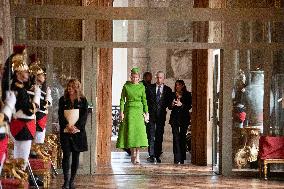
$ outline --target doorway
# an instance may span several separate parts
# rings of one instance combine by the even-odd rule
[[[212,100],[213,108],[212,114],[213,115],[209,114],[211,119],[212,119],[212,169],[216,174],[220,174],[219,166],[220,150],[220,146],[219,148],[220,142],[220,131],[219,114],[220,116],[219,109],[219,104],[220,98],[219,100],[220,88],[220,67],[222,58],[221,57],[221,50],[219,49],[215,49],[217,50],[213,50],[212,54],[213,70],[213,86],[212,84],[213,92],[213,96]]]

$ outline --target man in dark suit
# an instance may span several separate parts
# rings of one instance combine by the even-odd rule
[[[150,72],[145,72],[143,75],[143,80],[141,81],[145,87],[146,91],[148,87],[149,86],[151,85],[152,77],[152,73]]]
[[[149,156],[147,159],[148,162],[154,162],[156,157],[156,159],[157,163],[161,163],[160,155],[162,154],[162,145],[163,139],[164,129],[166,118],[166,108],[170,106],[171,104],[171,96],[172,92],[171,88],[165,85],[164,83],[165,75],[162,71],[158,71],[156,74],[156,83],[149,86],[146,92],[147,92],[147,100],[149,112],[149,122],[148,126],[147,131],[149,146],[148,150],[149,154]]]

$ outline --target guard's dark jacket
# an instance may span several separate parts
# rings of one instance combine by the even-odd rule
[[[11,91],[15,91],[16,97],[16,102],[15,106],[16,112],[15,116],[17,117],[16,119],[12,119],[10,126],[11,132],[15,139],[18,140],[31,140],[34,138],[35,132],[35,115],[36,107],[34,103],[32,101],[31,97],[27,92],[27,91],[24,87],[23,83],[15,79],[14,79],[11,86]]]
[[[87,139],[85,128],[86,120],[87,122],[88,110],[87,100],[84,96],[84,98],[80,98],[80,101],[76,100],[75,99],[74,104],[73,106],[70,99],[65,99],[63,95],[59,100],[59,107],[58,111],[59,117],[60,133],[60,137],[61,147],[64,151],[64,149],[68,149],[73,150],[79,152],[87,151],[88,150]],[[68,123],[65,117],[64,116],[64,110],[68,110],[69,109],[79,109],[79,119],[76,123],[75,126],[81,131],[79,132],[74,134],[64,133],[64,129],[65,129]]]

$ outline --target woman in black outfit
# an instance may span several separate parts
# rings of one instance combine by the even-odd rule
[[[79,158],[80,152],[86,151],[88,150],[87,139],[85,128],[85,126],[87,119],[87,113],[88,115],[87,108],[88,108],[86,99],[82,92],[81,86],[80,82],[76,79],[71,79],[68,83],[63,96],[59,99],[59,108],[58,112],[59,116],[60,134],[60,139],[61,147],[63,151],[63,156],[62,165],[64,177],[64,183],[61,189],[75,189],[74,181],[79,164]],[[64,116],[64,110],[69,110],[72,109],[79,109],[79,118],[75,125],[69,125],[68,122]],[[70,156],[72,152],[71,177],[69,173],[70,165]]]
[[[190,115],[189,110],[191,109],[192,105],[192,97],[191,93],[187,91],[185,84],[183,80],[177,80],[175,83],[175,89],[172,96],[173,101],[172,102],[170,109],[172,109],[169,122],[172,128],[173,139],[173,143],[174,163],[177,164],[184,164],[184,160],[186,159],[186,135],[190,121]]]

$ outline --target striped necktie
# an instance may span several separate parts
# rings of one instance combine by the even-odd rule
[[[159,102],[161,97],[161,89],[160,91],[161,87],[159,84],[156,96],[156,102]]]

